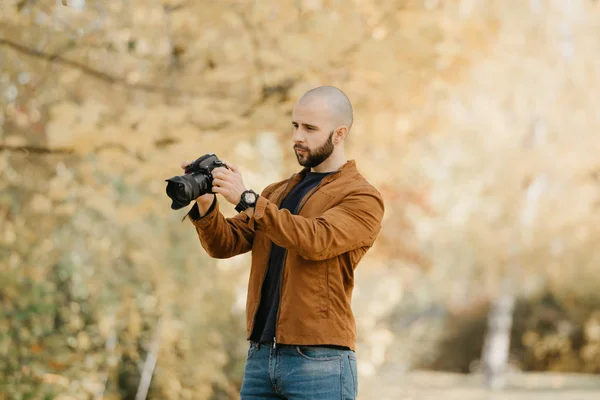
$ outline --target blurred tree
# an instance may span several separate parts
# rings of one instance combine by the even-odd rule
[[[241,165],[247,184],[258,189],[298,169],[290,148],[289,113],[296,98],[314,85],[340,85],[354,102],[357,118],[347,146],[365,175],[380,188],[387,202],[385,225],[376,246],[359,268],[354,304],[360,336],[361,374],[368,375],[392,358],[415,361],[405,353],[432,354],[445,332],[438,324],[442,316],[475,315],[485,310],[488,300],[497,297],[510,261],[519,267],[510,273],[516,298],[552,293],[571,332],[555,320],[544,334],[540,325],[522,323],[518,305],[515,326],[528,334],[513,344],[524,367],[598,372],[597,287],[598,116],[600,64],[596,56],[599,4],[585,0],[554,1],[391,0],[250,2],[244,1],[176,1],[4,0],[0,5],[0,268],[0,377],[1,391],[13,397],[69,392],[74,396],[134,398],[159,319],[164,325],[149,397],[195,399],[236,397],[244,361],[243,316],[248,257],[216,262],[204,256],[190,227],[181,225],[164,194],[164,179],[179,172],[179,162],[212,151]],[[539,192],[531,219],[527,197]],[[418,327],[407,334],[390,326]],[[401,312],[408,307],[411,322],[405,323]],[[556,335],[570,340],[554,346]],[[429,317],[436,329],[422,328]],[[542,308],[530,308],[538,318]],[[566,363],[551,361],[555,354]],[[234,212],[223,203],[226,215]]]

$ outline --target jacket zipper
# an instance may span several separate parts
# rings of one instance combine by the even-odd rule
[[[268,270],[268,264],[267,267],[264,272],[263,275],[259,293],[258,304],[254,313],[252,329],[250,333],[250,337],[251,336],[256,325],[256,319],[258,311],[260,306],[260,302],[262,298],[262,288],[264,284]],[[290,183],[294,177],[291,177],[286,184],[285,188],[277,202],[278,206],[280,206],[282,202]],[[275,347],[275,341],[273,347],[274,349]],[[269,249],[269,253],[270,255],[270,251]]]
[[[281,307],[281,301],[282,293],[283,285],[282,287],[283,270],[280,279],[280,285],[279,304],[277,312],[275,330],[275,336],[273,339],[273,349],[277,348],[276,347],[277,339],[277,335],[278,329],[277,329]],[[324,181],[321,181],[316,187],[307,193],[301,201],[296,211],[295,215],[299,215],[301,210],[304,205],[308,200],[322,185]],[[285,250],[282,269],[285,265],[287,260],[288,251],[286,248]],[[332,175],[341,172],[339,171],[335,171]]]

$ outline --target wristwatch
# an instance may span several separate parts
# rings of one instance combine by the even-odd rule
[[[257,199],[258,199],[258,194],[256,193],[252,190],[247,190],[242,193],[241,197],[240,202],[236,205],[235,210],[239,212],[242,212],[247,209],[253,207],[255,207]]]

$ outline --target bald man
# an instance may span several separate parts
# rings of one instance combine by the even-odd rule
[[[246,307],[246,324],[249,346],[240,399],[355,399],[358,390],[355,322],[351,307],[355,268],[378,236],[384,212],[383,200],[378,191],[358,172],[355,161],[346,159],[344,144],[353,122],[352,106],[346,95],[339,88],[324,86],[309,91],[298,100],[292,112],[293,148],[302,170],[289,178],[266,187],[259,195],[244,185],[241,170],[228,162],[229,169],[220,168],[213,170],[213,191],[235,206],[239,214],[227,219],[221,214],[214,193],[200,196],[188,214],[195,227],[202,246],[211,257],[228,258],[251,251],[252,257]]]

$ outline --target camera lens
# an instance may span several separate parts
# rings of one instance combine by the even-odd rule
[[[204,174],[191,174],[187,175],[177,176],[167,180],[167,184],[166,193],[172,200],[171,208],[175,210],[185,207],[192,201],[201,195],[209,192],[211,190],[207,187],[209,180]]]
[[[212,187],[212,182],[211,169],[225,165],[222,161],[218,160],[214,154],[210,153],[201,157],[186,167],[184,175],[176,176],[166,180],[168,182],[166,190],[167,195],[172,199],[171,208],[175,210],[185,207],[196,198],[207,193],[211,193]]]
[[[189,197],[189,193],[187,193],[185,185],[181,183],[179,183],[173,192],[173,196],[178,202],[182,203],[186,201]]]
[[[182,208],[189,204],[192,200],[193,193],[192,186],[186,176],[178,176],[167,180],[166,193],[172,200],[171,208],[175,210]]]

